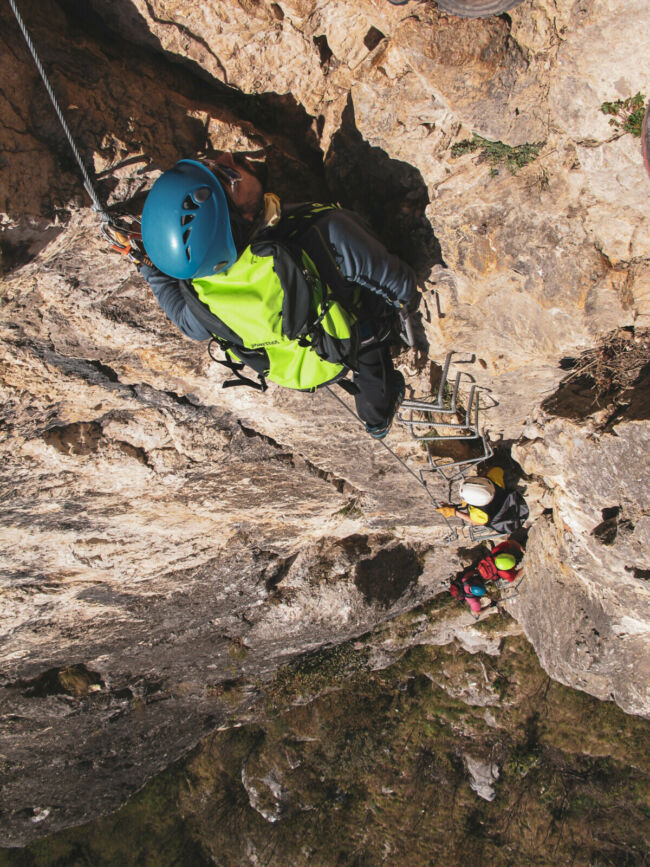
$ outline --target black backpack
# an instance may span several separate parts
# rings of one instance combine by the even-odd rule
[[[494,515],[489,519],[489,525],[492,529],[500,534],[510,534],[521,528],[529,515],[529,509],[522,495],[517,491],[511,491],[506,494],[500,506]]]

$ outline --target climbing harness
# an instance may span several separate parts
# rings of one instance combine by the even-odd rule
[[[268,388],[266,378],[263,373],[257,373],[258,381],[256,382],[240,372],[247,366],[242,362],[235,361],[229,353],[232,348],[241,350],[233,344],[226,340],[213,336],[208,345],[208,353],[213,362],[227,368],[233,374],[235,378],[222,383],[222,389],[238,386],[245,386],[263,392]],[[218,346],[223,352],[225,358],[219,358],[213,354],[213,347]]]
[[[47,76],[25,24],[17,8],[15,0],[8,1],[35,63],[78,165],[82,175],[84,187],[93,204],[93,208],[98,214],[101,221],[100,232],[109,242],[114,251],[122,253],[138,263],[145,261],[145,256],[138,244],[141,237],[139,230],[135,230],[133,226],[110,217],[104,208],[94,188],[89,174],[66,121],[51,84]]]
[[[153,268],[153,264],[144,251],[139,221],[135,218],[129,218],[133,222],[119,221],[113,218],[102,222],[100,228],[101,233],[110,245],[110,249],[125,256],[131,261],[138,265],[145,264]]]

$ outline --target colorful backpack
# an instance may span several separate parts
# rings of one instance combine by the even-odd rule
[[[450,584],[449,591],[454,598],[461,600],[474,596],[480,596],[485,593],[478,593],[474,594],[465,590],[465,585],[480,587],[484,592],[486,588],[480,576],[476,574],[475,570],[471,568],[467,570],[458,578],[453,579]]]
[[[495,582],[500,577],[495,563],[491,556],[487,556],[478,563],[476,568],[482,578],[486,581],[490,580]]]
[[[286,387],[310,391],[345,376],[350,368],[355,368],[359,345],[358,327],[353,310],[358,303],[360,291],[347,285],[318,226],[318,220],[337,206],[312,204],[293,210],[276,226],[264,231],[250,243],[228,271],[180,285],[188,306],[225,353],[225,360],[213,359],[229,368],[238,377],[223,386],[243,384],[265,391],[267,378]],[[240,374],[245,363],[258,373],[259,384]],[[344,295],[346,307],[340,302]]]

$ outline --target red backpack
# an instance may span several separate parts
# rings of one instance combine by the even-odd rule
[[[487,581],[488,580],[496,581],[500,577],[494,560],[489,556],[481,560],[477,565],[477,570],[483,579]]]

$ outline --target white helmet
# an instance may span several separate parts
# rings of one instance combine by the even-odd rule
[[[460,495],[463,500],[470,505],[480,507],[488,505],[494,497],[495,491],[495,487],[493,483],[490,479],[483,477],[471,477],[461,483],[459,490]]]

